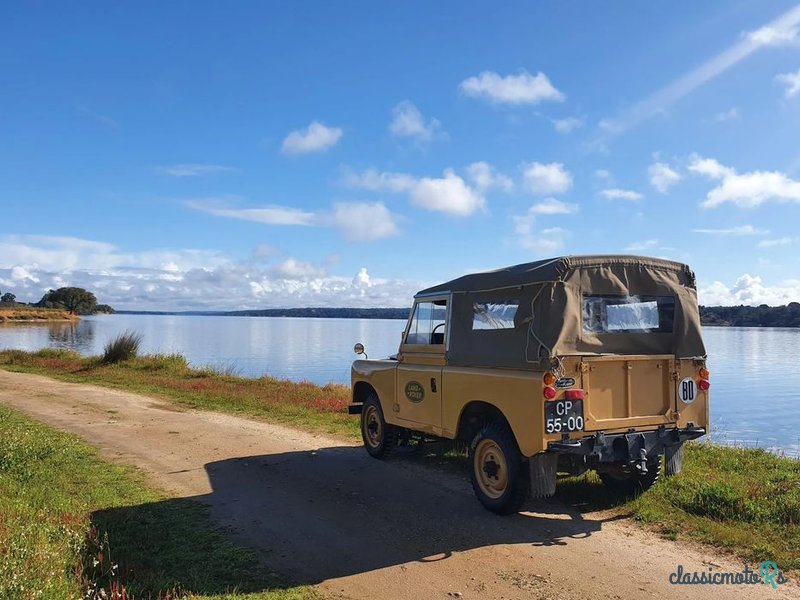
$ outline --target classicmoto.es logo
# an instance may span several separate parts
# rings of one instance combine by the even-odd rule
[[[677,585],[767,585],[774,589],[787,581],[784,575],[775,562],[771,561],[763,561],[756,570],[751,570],[749,566],[745,565],[742,571],[736,572],[715,571],[710,566],[707,571],[686,571],[682,565],[678,565],[677,570],[669,575],[669,583]]]

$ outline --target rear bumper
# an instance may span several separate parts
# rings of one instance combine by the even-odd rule
[[[548,443],[548,450],[555,453],[584,456],[598,463],[628,463],[641,457],[643,453],[648,457],[653,457],[663,452],[664,448],[678,445],[686,441],[698,438],[706,434],[706,430],[700,427],[680,428],[668,428],[661,426],[658,430],[648,431],[636,431],[618,434],[605,434],[601,432],[579,439],[565,439]]]

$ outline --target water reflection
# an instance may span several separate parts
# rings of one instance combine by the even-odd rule
[[[84,318],[77,323],[19,324],[0,326],[0,348],[39,349],[45,347],[71,348],[85,355],[101,353],[105,342],[124,331],[130,330],[142,333],[144,353],[183,353],[191,365],[231,368],[246,376],[270,375],[295,380],[308,380],[322,384],[329,382],[348,383],[353,343],[361,341],[372,359],[396,353],[404,322],[397,320],[315,319],[287,318],[114,315]],[[712,383],[712,437],[719,442],[782,449],[794,455],[800,454],[800,329],[704,328]]]

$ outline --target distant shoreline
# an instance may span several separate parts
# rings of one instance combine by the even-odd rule
[[[80,319],[78,316],[72,314],[66,310],[40,308],[15,307],[11,308],[0,308],[0,323],[63,322],[74,322]]]
[[[117,310],[116,314],[147,315],[263,317],[332,318],[367,319],[385,319],[408,320],[410,308],[342,308],[306,307],[304,308],[282,308],[229,311],[167,311]],[[800,303],[793,302],[785,306],[771,307],[767,306],[734,306],[700,307],[701,323],[706,326],[735,327],[781,327],[800,328]]]

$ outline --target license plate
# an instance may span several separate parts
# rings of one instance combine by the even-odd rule
[[[583,406],[583,400],[559,400],[557,401],[548,401],[544,402],[545,430],[547,434],[572,432],[575,431],[582,431],[584,427]]]

